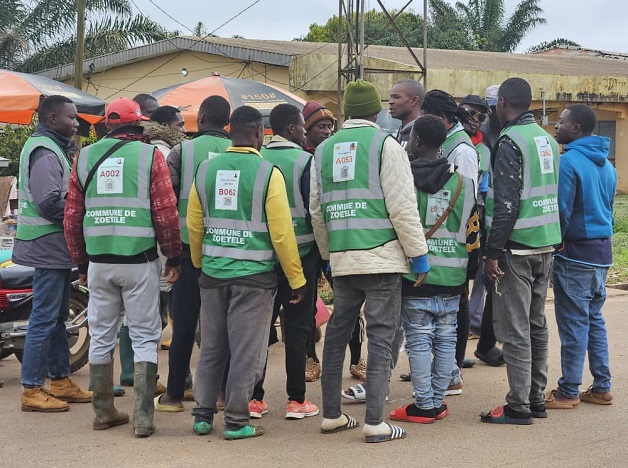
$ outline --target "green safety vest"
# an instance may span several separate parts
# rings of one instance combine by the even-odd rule
[[[132,141],[120,148],[100,164],[88,187],[84,185],[90,171],[105,153],[120,140],[112,138],[105,138],[81,150],[77,163],[77,174],[79,181],[85,192],[85,207],[86,211],[83,221],[83,230],[88,256],[101,255],[134,256],[156,247],[155,232],[151,214],[150,183],[155,147],[138,141]]]
[[[294,229],[299,251],[301,258],[309,252],[314,244],[314,235],[312,229],[307,225],[306,221],[307,209],[300,190],[302,177],[305,169],[312,157],[312,155],[300,149],[292,147],[274,147],[269,148],[263,148],[261,152],[263,158],[279,168],[282,172],[284,176]]]
[[[198,166],[203,161],[225,152],[227,148],[231,146],[231,141],[228,139],[210,135],[202,135],[193,139],[182,142],[181,147],[181,155],[180,184],[178,202],[178,208],[181,237],[183,243],[189,244],[189,237],[186,219],[190,192]]]
[[[52,151],[57,157],[63,169],[61,198],[65,198],[68,191],[70,172],[70,165],[63,151],[51,138],[43,136],[32,136],[26,142],[21,152],[19,166],[18,189],[19,205],[16,238],[20,240],[34,240],[51,233],[63,232],[63,224],[54,222],[43,217],[34,201],[30,186],[30,158],[35,150],[42,147]]]
[[[475,147],[475,148],[478,153],[479,158],[478,181],[478,188],[483,178],[487,176],[489,171],[491,152],[490,148],[486,145],[484,141],[480,141]]]
[[[470,138],[466,132],[462,129],[459,130],[448,135],[445,141],[442,145],[442,150],[443,152],[442,157],[446,158],[451,165],[454,161],[449,159],[449,158],[455,149],[462,144],[465,144],[473,148],[474,148]]]
[[[453,197],[457,188],[459,178],[463,177],[463,185],[459,196],[452,210],[444,222],[427,241],[428,249],[428,262],[431,267],[424,283],[439,286],[459,286],[465,283],[467,275],[468,254],[466,246],[467,238],[467,221],[471,216],[476,200],[473,182],[457,173],[453,173],[441,190],[434,194],[430,194],[422,191],[417,191],[417,199],[420,216],[423,221],[424,234],[428,232],[438,219]],[[414,282],[414,275],[410,274],[405,277]]]
[[[228,279],[273,271],[276,264],[275,255],[266,220],[265,205],[273,165],[254,154],[231,151],[202,162],[199,166],[195,179],[195,186],[203,208],[205,233],[202,249],[202,271],[213,278]]]
[[[385,244],[397,238],[386,208],[379,175],[380,171],[382,148],[385,140],[389,135],[370,126],[342,129],[318,146],[315,153],[317,181],[323,215],[329,237],[329,252],[338,252],[350,250],[368,250]]]
[[[557,198],[557,190],[559,147],[553,138],[539,126],[535,122],[523,125],[513,125],[503,130],[500,135],[500,140],[506,136],[515,143],[522,155],[522,167],[523,185],[521,193],[518,218],[508,240],[535,248],[550,246],[560,243],[561,236]],[[487,230],[491,227],[494,210],[493,177],[491,166],[490,173],[489,186],[486,203],[486,218]]]

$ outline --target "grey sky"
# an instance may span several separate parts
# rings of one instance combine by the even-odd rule
[[[522,52],[531,46],[560,37],[572,40],[587,48],[609,51],[628,53],[628,33],[626,27],[628,16],[628,2],[624,0],[542,0],[541,5],[544,10],[543,17],[547,19],[547,24],[537,27],[523,42],[517,51]],[[289,40],[306,34],[311,23],[321,24],[338,11],[338,0],[260,0],[257,4],[227,25],[215,32],[220,36],[229,37],[237,34],[247,38]],[[154,4],[158,5],[172,17],[191,29],[201,20],[210,32],[255,1],[253,0],[134,0],[135,4],[148,16],[167,27],[189,33],[185,29],[160,11]],[[406,4],[408,0],[385,0],[384,3],[388,9],[399,8]],[[511,14],[520,0],[505,0],[507,15]],[[424,0],[414,0],[411,6],[415,11],[422,11]],[[379,8],[376,0],[368,0],[367,8]]]

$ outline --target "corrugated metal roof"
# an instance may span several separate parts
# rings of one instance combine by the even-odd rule
[[[178,37],[86,60],[84,66],[86,71],[93,62],[95,71],[116,67],[126,63],[180,51],[193,51],[221,55],[240,60],[247,60],[279,66],[288,66],[293,57],[315,53],[322,54],[336,55],[338,46],[334,43],[329,44],[294,41],[278,41],[232,38],[212,38]],[[605,76],[628,79],[628,61],[594,57],[559,57],[550,55],[428,49],[427,54],[428,69],[465,70],[488,70],[556,75]],[[406,48],[370,45],[365,51],[368,56],[397,62],[409,65],[415,65]],[[57,79],[65,79],[73,75],[74,64],[68,64],[39,73]],[[422,49],[414,49],[417,55],[422,58]]]

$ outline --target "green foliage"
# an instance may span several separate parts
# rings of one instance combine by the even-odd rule
[[[573,41],[563,38],[558,38],[548,42],[544,41],[537,45],[529,48],[525,53],[533,53],[540,52],[553,49],[559,47],[581,47],[581,45]]]
[[[614,218],[613,229],[614,233],[612,238],[613,248],[613,256],[614,264],[610,269],[607,282],[610,284],[623,283],[628,282],[628,195],[616,195],[615,200],[613,218]]]
[[[19,160],[21,151],[24,144],[34,131],[36,124],[34,123],[28,126],[8,125],[0,126],[0,157],[6,158],[10,160],[9,167],[0,169],[0,176],[18,176]]]
[[[74,61],[76,46],[76,32],[77,11],[76,0],[48,0],[32,1],[0,0],[0,68],[12,69],[29,72],[38,71]],[[134,16],[130,0],[87,0],[86,11],[86,38],[85,57],[93,57],[113,52],[140,44],[165,39],[169,34],[164,28],[140,14]]]
[[[543,24],[547,21],[540,17],[542,10],[539,5],[541,0],[522,0],[509,18],[505,17],[504,0],[467,0],[467,3],[458,2],[453,6],[445,0],[428,0],[428,47],[445,49],[513,52],[528,33],[538,25]],[[365,43],[370,44],[400,46],[404,45],[383,12],[374,9],[365,13]],[[395,21],[412,47],[423,47],[423,17],[410,10],[398,15]],[[338,18],[334,16],[323,25],[311,24],[308,33],[297,40],[317,42],[336,42]],[[394,16],[398,11],[392,10],[390,15]]]

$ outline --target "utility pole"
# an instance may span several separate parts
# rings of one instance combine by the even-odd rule
[[[86,0],[77,0],[77,23],[76,46],[74,73],[74,87],[78,89],[82,90],[83,78],[83,67],[85,43],[85,20]]]

